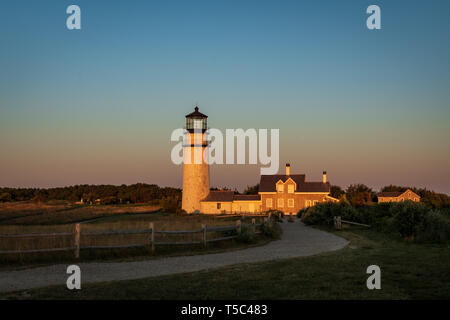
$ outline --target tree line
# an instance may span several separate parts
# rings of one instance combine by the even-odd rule
[[[148,203],[157,200],[161,200],[170,198],[177,199],[181,199],[181,189],[168,187],[160,187],[154,184],[136,183],[138,184],[126,185],[124,184],[119,186],[111,185],[78,185],[65,187],[49,188],[0,188],[0,202],[17,201],[27,201],[32,200],[46,202],[44,201],[56,200],[79,201],[83,199],[84,202],[93,202],[100,198],[104,204],[105,201],[112,204],[117,203]]]
[[[19,201],[23,201],[32,200],[45,202],[51,200],[57,200],[78,201],[82,199],[86,202],[93,202],[98,199],[107,204],[124,203],[148,203],[153,201],[174,199],[177,201],[181,200],[181,189],[168,187],[160,187],[154,184],[136,183],[138,184],[114,186],[116,185],[78,185],[66,187],[52,188],[45,189],[41,188],[0,188],[0,202]],[[339,186],[332,185],[330,195],[333,197],[349,203],[355,206],[361,206],[377,202],[377,193],[369,187],[363,184],[353,184],[344,189]],[[424,188],[406,187],[402,186],[388,185],[381,189],[382,192],[391,192],[398,191],[402,192],[410,189],[421,197],[421,202],[429,205],[434,208],[450,208],[450,198],[447,194],[438,193]],[[243,194],[257,194],[259,189],[259,184],[252,186],[248,186]]]
[[[338,186],[332,185],[330,195],[345,202],[348,202],[354,206],[361,206],[371,204],[377,202],[377,193],[369,187],[363,184],[352,184],[345,189],[345,190]],[[403,192],[409,189],[421,197],[420,202],[421,202],[434,208],[450,208],[450,197],[445,194],[432,191],[425,188],[408,187],[404,186],[388,185],[381,188],[380,192]]]

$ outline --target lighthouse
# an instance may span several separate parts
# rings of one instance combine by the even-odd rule
[[[186,115],[186,126],[185,141],[183,147],[184,160],[183,169],[182,209],[189,213],[200,211],[200,201],[208,196],[210,187],[209,182],[209,165],[207,160],[208,152],[208,142],[206,138],[207,122],[207,116],[199,112],[197,105],[194,112]]]

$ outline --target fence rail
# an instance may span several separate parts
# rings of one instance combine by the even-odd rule
[[[81,223],[74,224],[74,232],[48,233],[12,234],[0,234],[0,238],[18,238],[41,237],[53,237],[72,236],[73,240],[74,246],[58,248],[33,249],[27,250],[0,250],[0,254],[12,254],[33,253],[46,252],[69,251],[74,251],[75,258],[79,258],[80,253],[80,249],[117,249],[124,248],[151,247],[152,252],[155,251],[155,247],[159,245],[194,245],[202,244],[206,247],[207,243],[229,240],[237,238],[241,231],[242,226],[251,227],[253,233],[256,234],[262,233],[255,229],[261,227],[263,223],[256,223],[254,217],[251,224],[242,224],[241,220],[237,220],[235,225],[212,227],[207,227],[204,223],[201,229],[197,230],[185,230],[173,231],[155,230],[154,223],[150,223],[148,229],[124,230],[101,230],[81,231]],[[86,236],[113,235],[122,235],[125,234],[149,234],[150,238],[148,243],[144,243],[121,245],[114,245],[104,246],[100,245],[82,246],[80,242],[81,235]],[[155,234],[175,235],[188,234],[199,234],[202,233],[202,240],[197,241],[179,242],[173,242],[155,241]],[[208,232],[232,231],[236,230],[236,235],[225,236],[209,239],[206,237]],[[268,217],[263,217],[265,223]]]
[[[75,247],[66,247],[62,248],[53,248],[41,249],[21,250],[16,250],[0,251],[0,254],[11,254],[26,253],[30,253],[49,252],[68,251],[75,250]]]
[[[108,235],[127,234],[141,234],[150,233],[150,230],[146,229],[141,229],[139,230],[101,230],[85,231],[81,232],[81,235]]]
[[[191,234],[200,233],[204,231],[201,229],[200,230],[186,231],[156,231],[152,231],[157,234]]]
[[[66,232],[64,233],[48,233],[42,234],[44,233],[23,234],[0,234],[0,238],[18,238],[37,237],[47,237],[64,236],[73,235],[73,232]]]
[[[362,226],[370,228],[371,227],[370,225],[353,222],[344,220],[342,220],[340,216],[334,216],[334,227],[337,229],[342,229],[342,223],[347,224],[353,225]]]

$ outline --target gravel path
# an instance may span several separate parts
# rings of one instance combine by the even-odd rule
[[[106,281],[136,279],[171,274],[198,271],[242,263],[249,263],[296,257],[309,256],[324,252],[337,250],[346,246],[348,241],[332,234],[305,226],[301,222],[289,223],[285,221],[282,225],[283,235],[281,240],[273,241],[266,245],[240,250],[220,253],[188,256],[171,257],[153,260],[130,262],[80,263],[81,273],[81,283],[105,282]],[[8,271],[0,272],[0,292],[8,292],[55,285],[65,285],[68,275],[66,274],[67,264],[56,265],[16,271]]]

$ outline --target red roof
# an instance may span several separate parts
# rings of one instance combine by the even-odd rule
[[[379,194],[378,192],[378,197],[397,197],[404,193],[405,192],[380,192]]]
[[[254,195],[234,195],[233,200],[242,201],[257,201],[261,200],[261,196],[258,194]]]
[[[210,192],[206,198],[201,201],[210,202],[231,202],[233,201],[234,191],[210,191]]]
[[[210,192],[207,197],[203,200],[201,201],[210,202],[232,202],[233,200],[242,201],[259,201],[261,198],[259,194],[257,195],[244,195],[234,194],[234,191],[210,191]]]
[[[259,188],[259,192],[275,192],[276,190],[276,184],[280,179],[284,182],[290,178],[295,181],[296,184],[298,185],[302,183],[305,183],[305,175],[303,174],[296,174],[292,175],[261,175],[260,180]]]
[[[305,182],[305,174],[294,174],[292,175],[261,175],[260,181],[259,192],[276,192],[276,183],[280,180],[284,183],[290,178],[296,182],[297,188],[294,192],[330,192],[330,185],[327,181],[326,183],[320,182]]]

